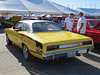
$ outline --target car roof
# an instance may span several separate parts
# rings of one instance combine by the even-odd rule
[[[35,22],[51,22],[53,21],[41,20],[23,20],[18,22],[28,23],[32,23],[31,24]]]

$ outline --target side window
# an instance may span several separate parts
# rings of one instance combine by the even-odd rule
[[[33,23],[32,28],[33,26],[33,32],[36,32],[40,31],[41,27],[41,24],[39,23]]]
[[[92,21],[87,21],[88,23],[89,28],[92,29],[94,28],[93,23]]]
[[[21,30],[25,30],[23,28],[24,24],[20,22],[16,24],[18,25],[15,26],[15,28]]]

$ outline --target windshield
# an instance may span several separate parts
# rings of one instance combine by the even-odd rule
[[[61,31],[65,31],[65,29],[64,29],[54,22],[35,22],[37,23],[33,23],[32,28],[33,26],[33,32],[50,32]]]
[[[87,21],[90,28],[93,29],[100,21],[98,20],[94,20],[96,21]]]

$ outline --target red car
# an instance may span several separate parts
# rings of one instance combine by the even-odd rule
[[[86,19],[86,34],[84,35],[91,37],[94,41],[96,43],[100,43],[100,20],[98,19]],[[76,29],[78,19],[74,19],[74,20],[76,23],[75,22],[75,27],[73,31],[74,32],[76,33],[77,31],[77,27]]]

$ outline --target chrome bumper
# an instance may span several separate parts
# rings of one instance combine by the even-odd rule
[[[90,51],[91,51],[95,48],[93,47],[84,47],[86,48],[82,48],[71,50],[65,51],[57,52],[49,54],[44,54],[46,55],[43,54],[44,59],[47,60],[53,60],[59,58],[63,58],[64,57],[68,58],[67,55],[68,53],[73,52],[77,52],[78,51],[80,53],[86,53],[88,49]],[[74,57],[74,56],[73,55],[73,57]]]

